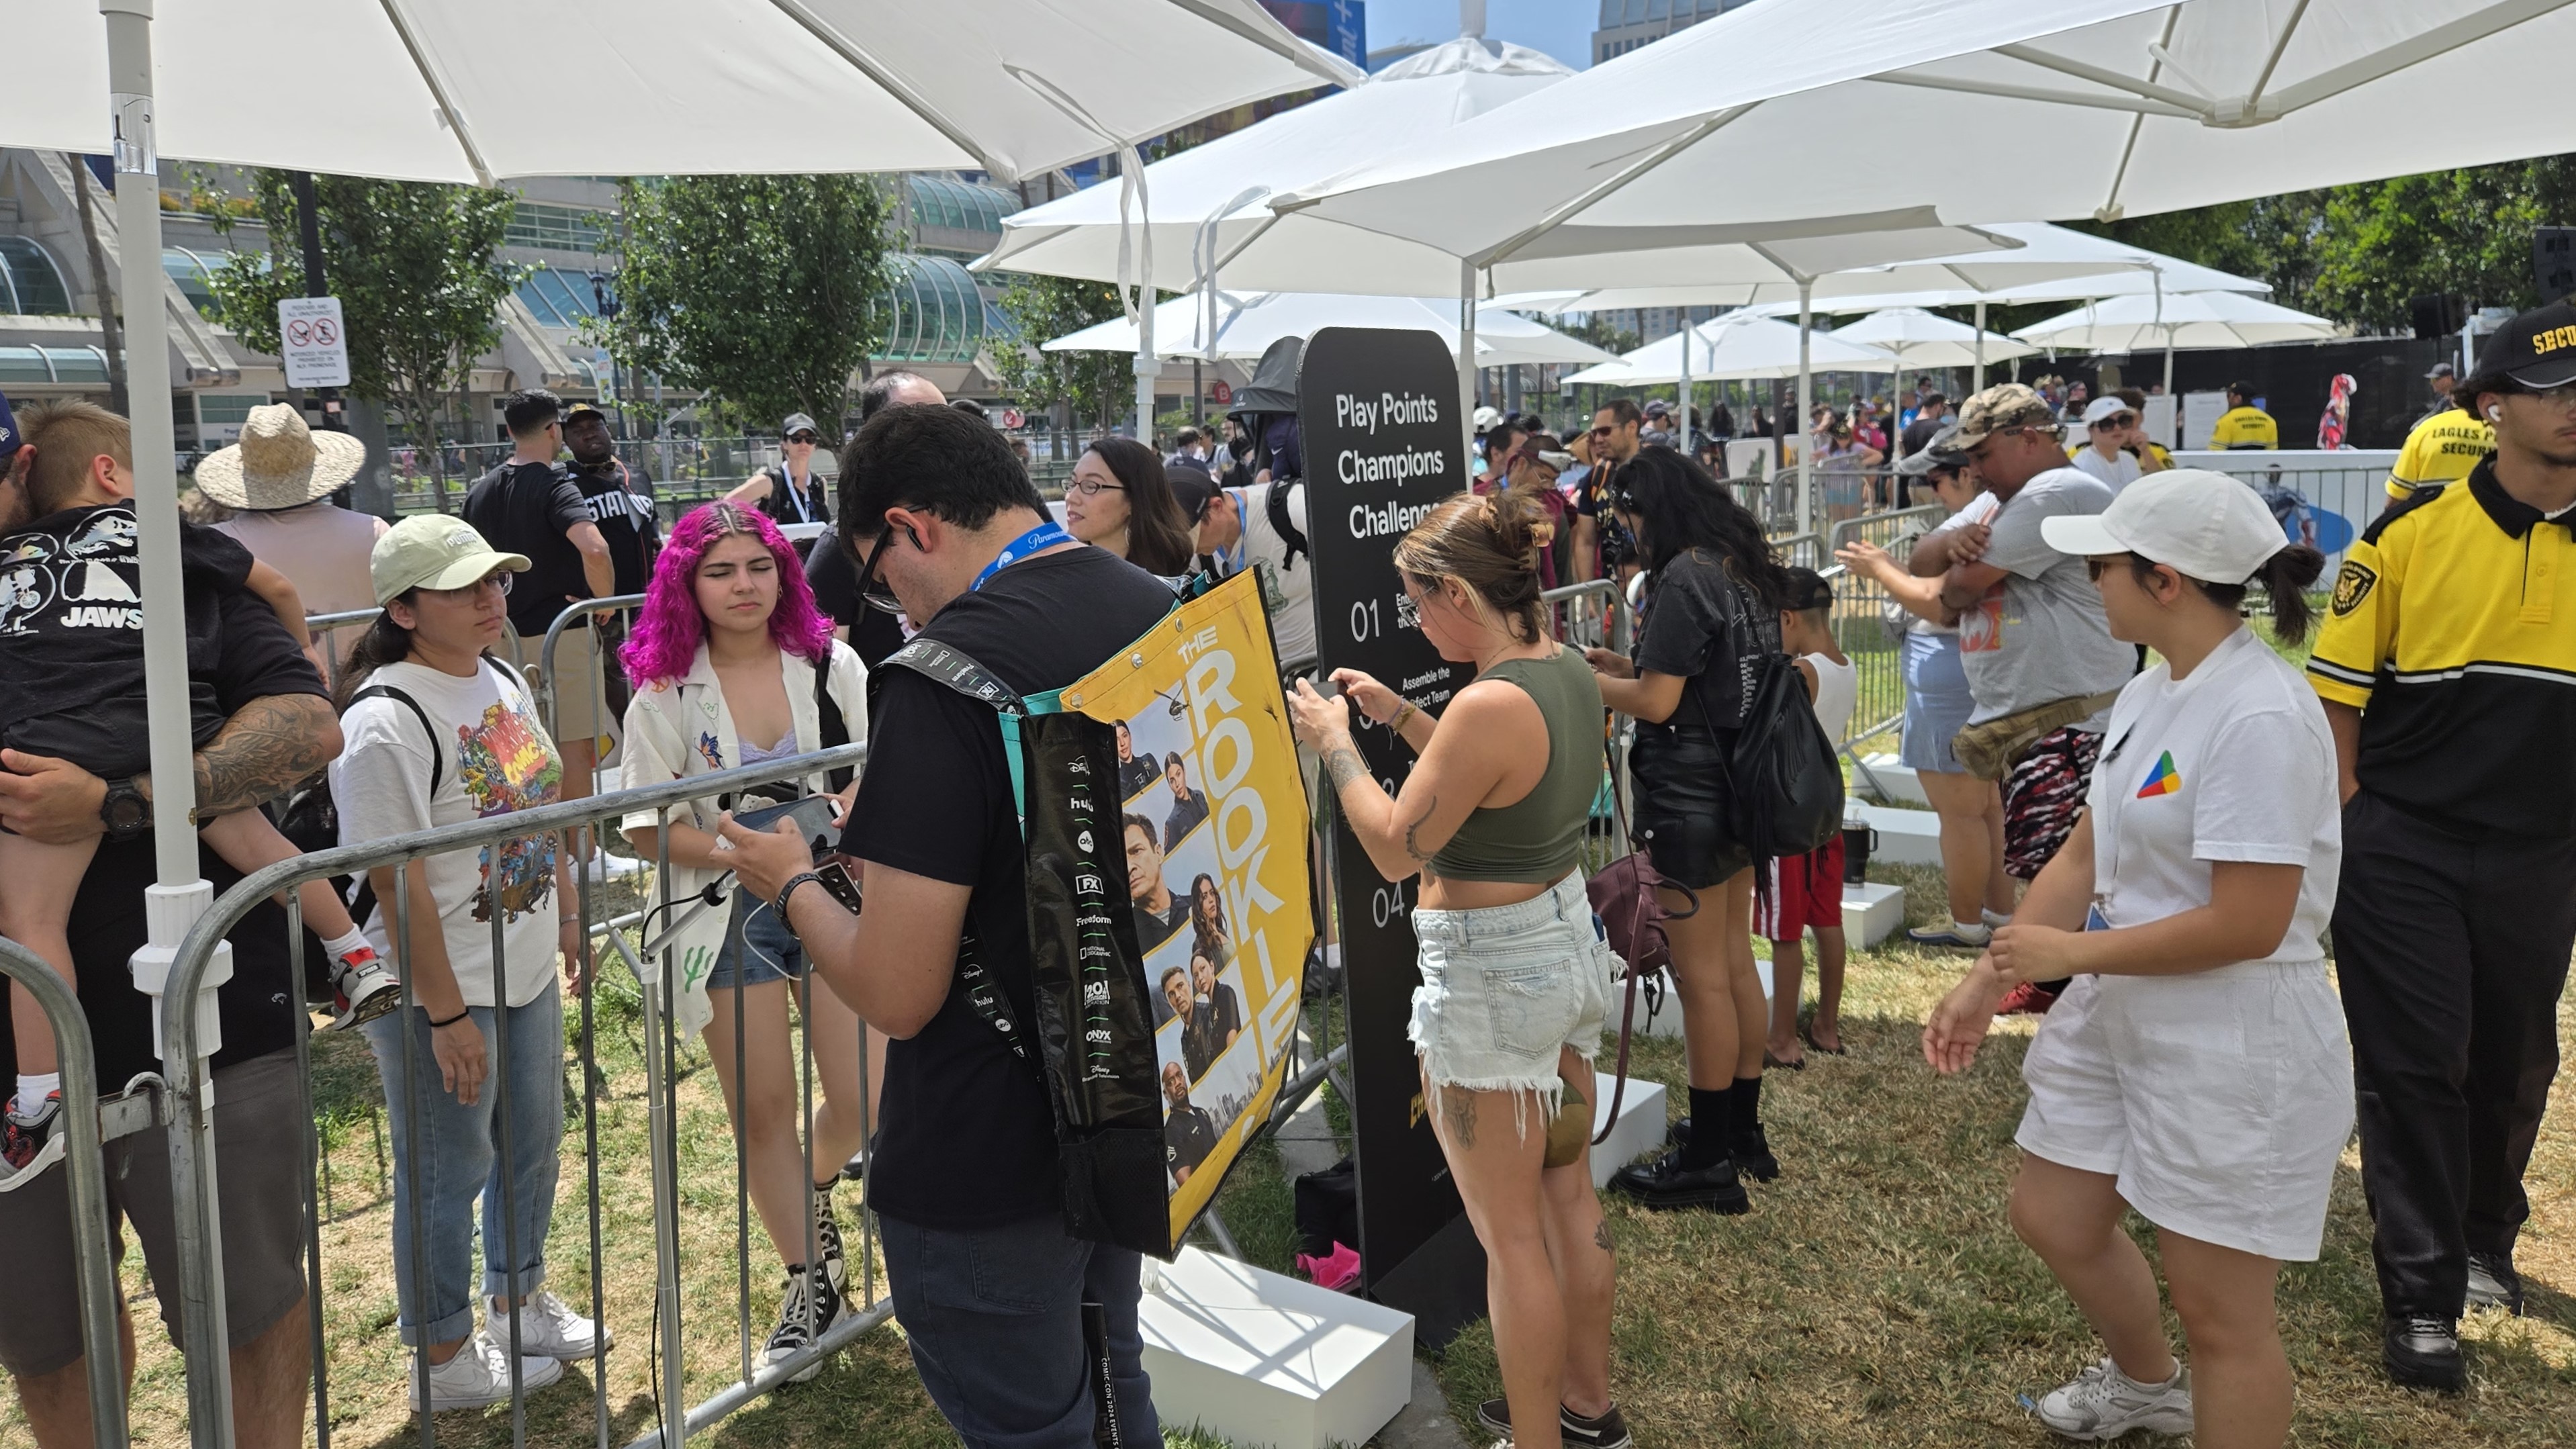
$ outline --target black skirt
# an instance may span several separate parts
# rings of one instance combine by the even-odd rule
[[[1635,826],[1639,846],[1665,880],[1698,891],[1719,885],[1754,863],[1749,851],[1727,833],[1723,742],[1707,729],[1639,723],[1629,759],[1636,799]]]

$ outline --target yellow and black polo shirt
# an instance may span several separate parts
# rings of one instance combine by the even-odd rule
[[[2273,450],[2279,447],[2278,426],[2270,414],[2248,405],[2229,409],[2216,420],[2209,447],[2218,450],[2253,449]]]
[[[2482,458],[2495,450],[2492,427],[2467,410],[2447,406],[2425,417],[2411,428],[2385,486],[2389,497],[2401,500],[2422,487],[2464,479]]]
[[[2464,833],[2539,837],[2576,832],[2576,511],[2553,520],[2503,492],[2491,457],[2478,463],[2462,484],[2422,488],[2370,525],[2342,566],[2306,672],[2322,699],[2363,709],[2358,776],[2362,787],[2422,819]]]

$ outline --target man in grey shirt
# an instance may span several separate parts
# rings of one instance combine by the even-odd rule
[[[1942,603],[1962,635],[1962,661],[1975,704],[1972,725],[2057,702],[2115,692],[2135,672],[2135,650],[2112,639],[2100,597],[2082,558],[2057,552],[2042,538],[2041,521],[2050,516],[2099,514],[2114,497],[2108,486],[2067,464],[2053,415],[2045,402],[2026,385],[2004,384],[1978,393],[1964,404],[1954,448],[1965,455],[1986,493],[1919,542],[1908,563],[1914,575],[1942,579]],[[2032,880],[2062,846],[2080,812],[2108,712],[2106,707],[2042,735],[2014,762],[2002,785],[2008,874]],[[2044,1011],[2056,994],[2045,986],[2015,990],[2005,1009]]]

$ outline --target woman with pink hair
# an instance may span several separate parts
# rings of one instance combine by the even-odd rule
[[[865,738],[865,671],[815,606],[802,563],[775,523],[758,510],[722,501],[692,510],[672,529],[621,661],[636,690],[625,715],[623,786],[632,788],[773,761]],[[671,944],[680,991],[673,1007],[681,1028],[704,1035],[736,1127],[749,1196],[785,1268],[780,1318],[764,1349],[763,1363],[780,1362],[819,1339],[843,1314],[846,1272],[830,1195],[843,1165],[864,1142],[857,1015],[831,991],[813,992],[802,949],[781,915],[746,891],[734,891],[731,911],[700,911]],[[855,783],[842,771],[797,777],[677,808],[665,830],[653,810],[625,816],[622,831],[648,862],[665,859],[654,909],[682,913],[707,888],[730,883],[716,826],[721,813],[832,790],[845,812]],[[787,1018],[791,985],[796,992],[820,1089],[805,1142],[799,1136],[798,1061]]]

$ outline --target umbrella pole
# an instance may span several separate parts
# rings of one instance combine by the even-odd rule
[[[1474,414],[1476,403],[1475,321],[1476,317],[1476,267],[1471,260],[1461,260],[1457,366],[1460,398],[1459,418],[1462,431],[1462,460],[1470,477],[1474,473]]]
[[[1975,375],[1968,390],[1971,396],[1985,387],[1985,371],[1986,303],[1981,299],[1975,306],[1974,326],[1976,335],[1974,343]]]
[[[1814,531],[1814,501],[1812,473],[1814,438],[1811,421],[1813,390],[1811,359],[1811,282],[1801,281],[1799,288],[1799,357],[1796,435],[1799,439],[1798,466],[1799,533],[1809,533]]]
[[[1690,421],[1692,390],[1692,373],[1689,353],[1690,343],[1694,340],[1692,326],[1688,319],[1688,306],[1680,307],[1681,333],[1681,355],[1677,385],[1679,417],[1677,423],[1680,450],[1685,457],[1691,456],[1692,436]]]

